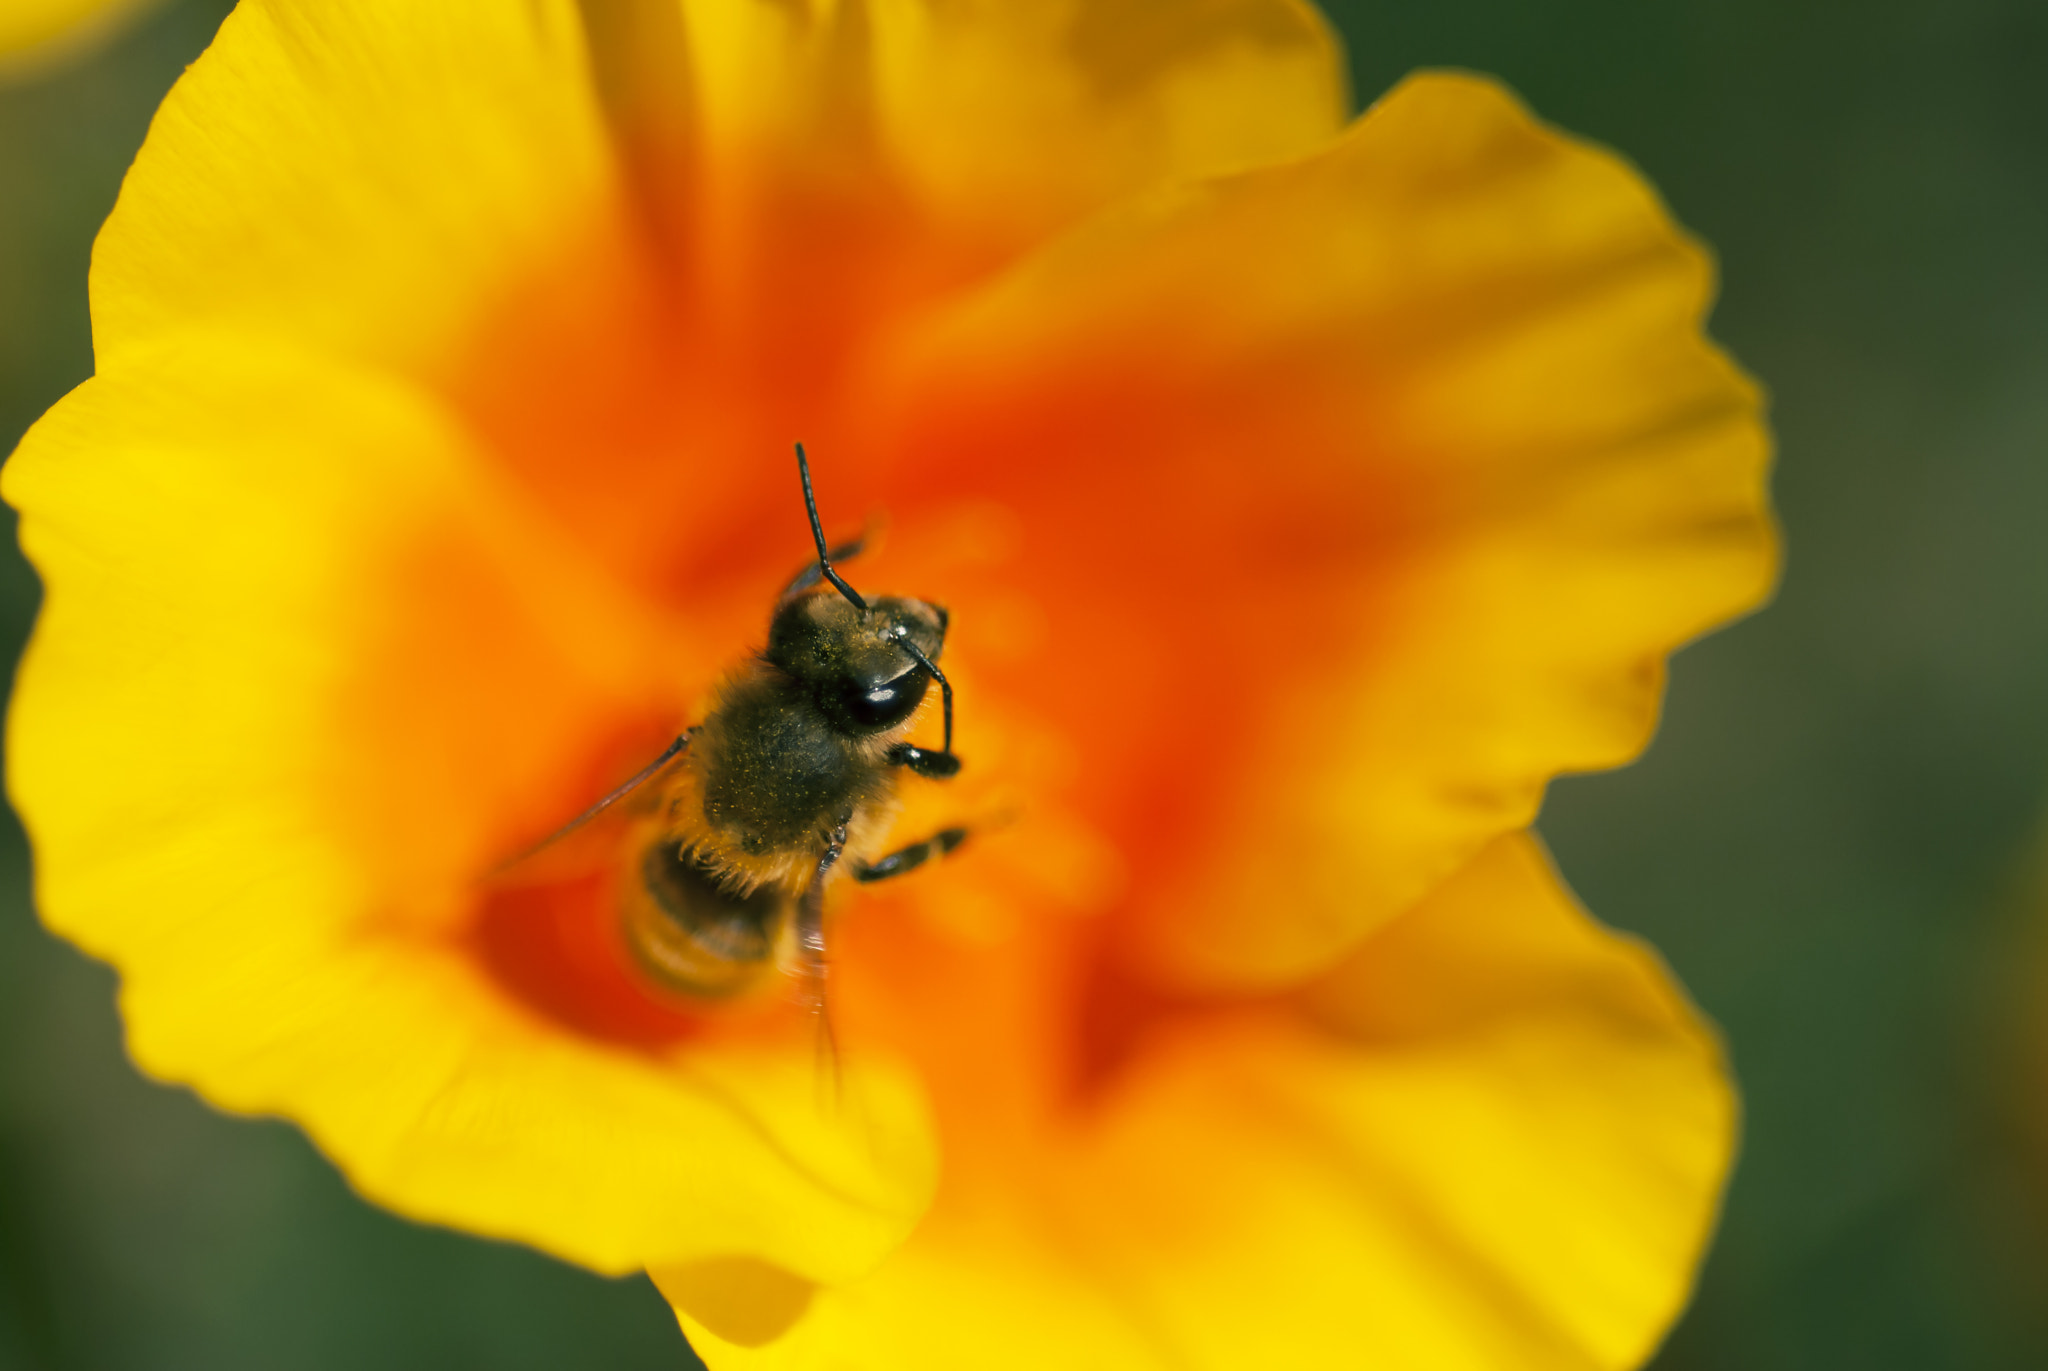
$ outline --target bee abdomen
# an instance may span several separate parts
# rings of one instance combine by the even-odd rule
[[[640,967],[666,988],[691,996],[719,998],[743,991],[773,964],[776,946],[789,899],[776,887],[766,886],[741,895],[723,886],[716,873],[669,842],[656,842],[648,847],[639,869],[641,889],[625,901],[624,927],[627,941]]]

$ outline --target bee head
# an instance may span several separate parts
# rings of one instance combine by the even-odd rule
[[[869,603],[832,567],[832,560],[859,552],[859,541],[835,551],[829,549],[818,513],[805,451],[799,442],[796,453],[806,512],[817,551],[816,567],[801,573],[785,592],[772,622],[766,660],[808,686],[823,716],[848,736],[865,736],[892,730],[906,723],[922,701],[929,681],[938,682],[943,698],[943,748],[936,753],[901,742],[890,749],[891,764],[903,764],[924,775],[943,778],[957,773],[961,761],[952,753],[953,695],[950,682],[936,664],[948,624],[945,609],[912,599],[889,597]],[[840,599],[814,588],[821,580],[830,584]]]
[[[947,621],[944,609],[915,599],[891,597],[868,600],[863,610],[830,591],[810,593],[783,603],[771,622],[766,660],[804,686],[828,722],[850,737],[889,731],[907,722],[922,701],[932,678],[926,667],[942,650]]]

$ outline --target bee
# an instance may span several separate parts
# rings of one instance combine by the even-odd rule
[[[952,750],[954,690],[938,664],[949,623],[945,608],[913,597],[863,598],[833,565],[859,555],[863,539],[828,549],[803,446],[796,445],[798,473],[817,556],[784,587],[771,612],[765,649],[738,665],[719,683],[702,721],[684,731],[652,762],[541,845],[545,847],[660,778],[627,843],[619,917],[627,947],[641,970],[661,989],[692,1001],[727,1000],[756,986],[779,965],[793,964],[827,1036],[825,897],[828,883],[844,871],[869,883],[900,876],[960,846],[969,831],[955,827],[867,861],[886,835],[903,772],[940,781],[956,776],[962,763]],[[933,682],[942,696],[943,744],[937,751],[908,742],[907,734]]]

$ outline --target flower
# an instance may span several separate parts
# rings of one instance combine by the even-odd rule
[[[10,786],[36,846],[38,903],[49,925],[116,965],[135,1060],[229,1109],[295,1118],[373,1200],[612,1272],[649,1268],[712,1366],[1233,1365],[1629,1366],[1681,1303],[1731,1155],[1733,1102],[1713,1036],[1652,956],[1580,914],[1527,830],[1550,776],[1627,761],[1649,738],[1670,650],[1762,598],[1774,572],[1757,391],[1700,334],[1712,272],[1631,170],[1542,126],[1483,78],[1419,75],[1346,128],[1337,51],[1316,15],[1283,0],[961,6],[254,0],[168,98],[95,253],[95,376],[34,428],[4,475],[48,595],[10,716]],[[810,1022],[788,1002],[723,1012],[664,999],[635,978],[616,932],[617,832],[582,833],[510,881],[492,873],[657,750],[761,634],[773,593],[808,553],[786,443],[811,443],[829,523],[884,505],[891,535],[856,580],[946,602],[964,775],[907,787],[902,839],[966,817],[971,846],[912,880],[834,896],[833,981],[845,1082],[824,1099]]]

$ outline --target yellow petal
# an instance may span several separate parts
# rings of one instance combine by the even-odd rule
[[[920,1091],[902,1069],[866,1057],[849,1063],[845,1105],[821,1114],[813,1043],[703,1037],[648,1044],[581,1030],[526,994],[480,923],[478,876],[518,832],[545,832],[580,786],[575,763],[625,720],[682,716],[678,678],[704,665],[668,660],[691,626],[651,619],[562,540],[427,393],[383,377],[187,334],[80,388],[40,422],[7,467],[3,486],[49,594],[18,681],[8,737],[9,790],[35,843],[37,904],[49,926],[118,966],[132,1053],[146,1072],[191,1085],[225,1109],[297,1119],[368,1196],[409,1215],[515,1239],[607,1272],[742,1249],[813,1276],[846,1277],[896,1243],[926,1202],[935,1161]]]
[[[249,0],[165,102],[100,244],[93,284],[94,329],[101,363],[166,329],[207,321],[432,370],[476,322],[482,303],[517,287],[521,271],[566,252],[623,260],[635,255],[616,159],[593,88],[579,7],[570,0],[423,7],[395,0],[311,6]],[[1014,240],[1150,180],[1298,153],[1332,132],[1343,112],[1339,56],[1318,14],[1295,0],[1229,0],[1187,25],[1155,0],[1086,9],[1050,4],[961,8],[901,2],[802,9],[758,0],[687,0],[685,56],[668,76],[694,141],[711,149],[690,190],[700,233],[732,271],[760,213],[794,212],[786,197],[756,197],[797,143],[825,133],[826,152],[846,152],[848,126],[868,130],[864,151],[835,165],[806,143],[804,172],[829,186],[869,179],[860,195],[886,198],[897,181],[941,218],[998,224]],[[603,32],[637,42],[649,29],[603,22],[615,3],[591,6]]]
[[[1297,0],[1225,0],[1193,7],[1171,0],[1111,0],[1079,6],[1054,0],[958,4],[897,0],[787,5],[766,0],[682,0],[702,137],[721,176],[759,174],[781,161],[817,166],[835,158],[824,179],[844,179],[863,160],[877,185],[897,180],[926,211],[956,224],[1002,226],[1008,235],[1037,231],[1154,180],[1247,166],[1299,154],[1333,133],[1345,112],[1340,52],[1319,13]]]
[[[868,1279],[815,1292],[779,1338],[760,1282],[715,1288],[655,1272],[713,1371],[936,1371],[940,1368],[1319,1368],[1347,1365],[1498,1371],[1502,1368],[1631,1368],[1645,1357],[1686,1296],[1732,1153],[1735,1109],[1716,1041],[1651,952],[1596,925],[1573,904],[1531,836],[1499,838],[1463,871],[1287,1005],[1190,1017],[1151,1040],[1097,1111],[1064,1122],[1042,1164],[994,1190],[947,1183],[925,1227]]]
[[[473,324],[478,309],[532,261],[603,221],[612,206],[612,155],[591,89],[575,0],[421,5],[407,0],[312,4],[249,0],[227,18],[215,42],[167,96],[96,248],[91,285],[96,355],[102,370],[168,331],[202,324],[388,362],[428,366]]]
[[[1126,704],[1090,767],[1113,775],[1141,755],[1154,781],[1148,796],[1125,796],[1118,828],[1144,902],[1136,942],[1194,984],[1279,984],[1314,971],[1409,905],[1495,835],[1530,823],[1550,776],[1627,761],[1651,736],[1667,653],[1767,594],[1777,555],[1763,487],[1769,444],[1757,389],[1701,333],[1713,272],[1638,176],[1617,158],[1541,126],[1491,81],[1427,74],[1405,82],[1324,153],[1289,164],[1150,197],[1056,243],[944,317],[875,375],[894,400],[902,485],[946,491],[969,450],[979,492],[1027,513],[1026,542],[1068,608],[1046,626],[1100,691],[1035,691],[1078,735],[1106,697]]]

